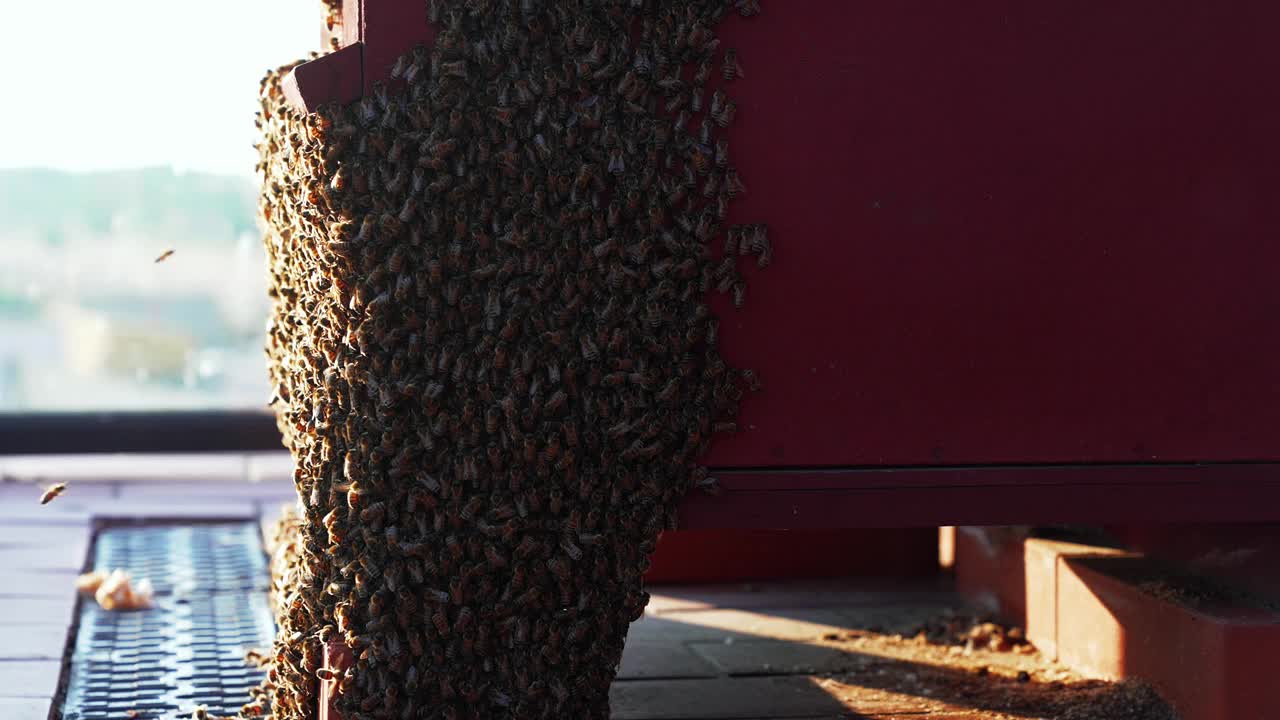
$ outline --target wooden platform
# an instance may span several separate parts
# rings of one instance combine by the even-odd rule
[[[910,638],[920,625],[960,607],[957,595],[931,579],[655,587],[647,614],[632,626],[613,698],[614,716],[620,720],[746,720],[770,718],[850,718],[906,720],[923,716],[948,720],[1056,717],[1041,709],[1047,695],[1066,687],[1094,687],[1034,655],[980,652],[961,655],[958,647],[932,645]],[[72,580],[83,568],[95,519],[137,517],[192,518],[264,518],[293,498],[287,459],[278,455],[194,457],[0,461],[0,614],[0,716],[13,720],[46,720],[55,696],[75,600]],[[68,481],[68,491],[48,506],[39,506],[40,482]],[[1029,682],[1017,682],[1017,672],[1027,672]]]

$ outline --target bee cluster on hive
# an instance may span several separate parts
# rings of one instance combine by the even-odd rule
[[[765,225],[727,226],[729,204],[746,189],[734,166],[725,132],[738,111],[728,88],[744,73],[737,52],[722,45],[714,30],[727,14],[755,15],[756,0],[433,0],[425,10],[439,31],[433,48],[417,48],[397,61],[389,81],[353,105],[302,115],[289,108],[280,89],[286,66],[265,77],[261,93],[259,165],[273,307],[267,346],[277,420],[292,453],[302,515],[282,543],[273,595],[280,628],[255,712],[291,719],[315,717],[319,678],[337,682],[337,708],[348,718],[608,718],[608,696],[627,630],[649,601],[641,582],[660,531],[674,525],[677,502],[691,489],[715,490],[699,460],[715,433],[733,432],[739,403],[756,378],[727,364],[718,351],[718,321],[705,301],[712,290],[745,301],[742,260],[768,265],[773,252]],[[324,646],[343,641],[355,660],[348,669],[324,668]]]

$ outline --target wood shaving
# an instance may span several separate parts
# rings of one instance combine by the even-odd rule
[[[152,584],[147,578],[134,583],[129,573],[121,569],[116,569],[109,573],[94,571],[80,575],[76,582],[77,590],[82,594],[90,596],[104,609],[110,611],[120,611],[148,609],[154,606]]]

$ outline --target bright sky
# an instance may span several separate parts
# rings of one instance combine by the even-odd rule
[[[0,167],[49,167],[74,171],[169,165],[179,169],[250,175],[256,158],[252,149],[258,82],[266,70],[320,49],[321,0],[220,0],[211,3],[186,0],[1,0],[5,29],[0,55]]]

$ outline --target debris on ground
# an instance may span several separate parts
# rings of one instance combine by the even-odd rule
[[[102,584],[107,577],[107,573],[100,571],[92,571],[80,575],[76,581],[77,590],[80,594],[92,596]]]
[[[77,590],[82,594],[90,596],[105,610],[112,611],[143,610],[153,607],[153,588],[149,579],[144,579],[134,583],[130,574],[122,569],[117,569],[107,573],[100,571],[93,571],[80,575],[76,582]]]
[[[1015,626],[1009,627],[984,619],[957,615],[930,621],[920,626],[912,637],[919,642],[923,642],[961,647],[963,652],[970,653],[977,649],[986,649],[997,652],[1029,653],[1035,650],[1026,639],[1024,629]]]
[[[917,698],[921,713],[975,711],[992,720],[1177,720],[1175,712],[1149,687],[1133,680],[1115,683],[1084,676],[1041,655],[1019,628],[1004,626],[984,618],[950,615],[928,621],[901,634],[856,630],[824,634],[814,642],[843,651],[843,660],[822,676],[825,689],[854,709],[880,696]]]

